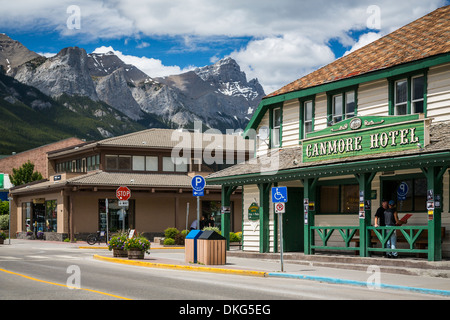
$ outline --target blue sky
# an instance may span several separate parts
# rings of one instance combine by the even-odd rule
[[[380,0],[376,1],[352,0],[342,1],[320,0],[245,0],[229,0],[220,2],[207,0],[41,0],[3,1],[0,7],[0,31],[19,41],[31,50],[42,54],[51,55],[68,46],[78,46],[84,48],[88,53],[112,50],[126,62],[134,64],[150,76],[163,76],[182,72],[213,63],[222,58],[230,56],[238,62],[249,78],[257,77],[268,93],[340,57],[349,51],[360,47],[444,5],[450,5],[450,0]]]

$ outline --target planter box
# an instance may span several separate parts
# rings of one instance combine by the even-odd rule
[[[197,259],[198,263],[202,263],[206,265],[226,265],[226,239],[214,231],[204,231],[202,235],[198,238],[197,243]]]
[[[119,249],[114,249],[113,247],[113,257],[128,257],[128,254],[127,250]]]
[[[127,252],[128,259],[144,259],[145,252],[139,249],[129,249]]]

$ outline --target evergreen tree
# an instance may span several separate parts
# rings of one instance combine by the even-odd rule
[[[20,168],[17,169],[13,168],[13,173],[10,177],[10,180],[13,185],[16,186],[22,185],[30,182],[42,180],[43,179],[42,174],[36,171],[35,173],[34,169],[35,165],[28,160],[27,162],[23,164]]]

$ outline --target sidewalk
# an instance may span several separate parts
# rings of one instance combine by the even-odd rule
[[[317,281],[329,283],[360,286],[375,290],[380,288],[384,289],[403,290],[450,297],[450,261],[434,263],[421,260],[417,261],[405,259],[394,260],[382,258],[373,258],[372,264],[360,265],[359,270],[352,270],[356,264],[351,262],[335,267],[326,267],[313,260],[321,260],[320,256],[316,259],[306,256],[310,259],[302,260],[300,255],[294,256],[295,260],[287,255],[284,261],[284,272],[280,272],[281,266],[278,254],[274,254],[269,258],[263,254],[250,254],[240,251],[227,251],[226,265],[218,266],[209,266],[185,263],[184,249],[166,248],[152,243],[151,253],[145,255],[144,260],[130,260],[126,258],[113,258],[112,252],[108,251],[102,254],[94,255],[94,259],[117,263],[146,267],[203,272],[223,273],[247,276],[252,276]],[[386,263],[391,264],[395,262],[399,265],[412,264],[421,266],[422,273],[418,275],[392,273],[396,271],[383,272]],[[356,262],[362,262],[356,257],[343,257],[352,259]],[[404,267],[396,267],[400,270],[404,270]],[[423,265],[427,266],[424,270]]]

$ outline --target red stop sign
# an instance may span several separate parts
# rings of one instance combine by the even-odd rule
[[[131,192],[129,188],[124,186],[120,187],[116,190],[116,197],[120,200],[125,201],[123,200],[128,200],[131,196]]]

